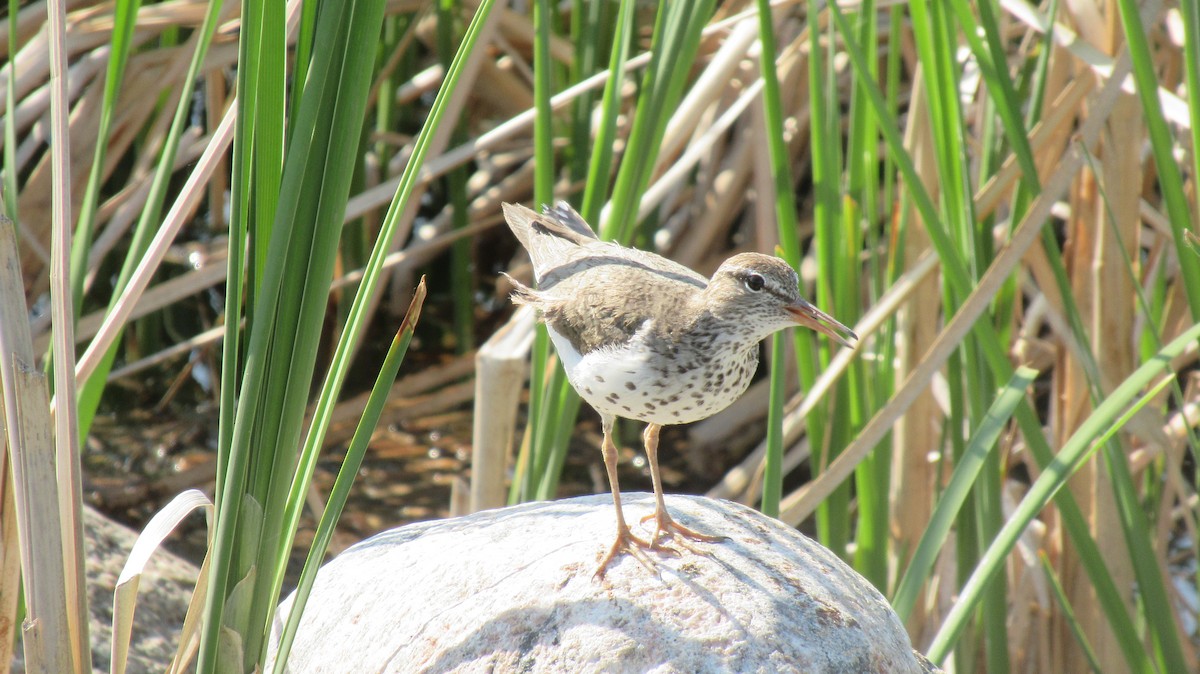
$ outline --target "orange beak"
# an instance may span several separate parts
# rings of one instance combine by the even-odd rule
[[[784,307],[797,324],[804,326],[827,336],[847,348],[853,348],[854,344],[850,340],[857,341],[858,337],[853,331],[829,315],[823,312],[807,301],[801,300],[800,304]]]

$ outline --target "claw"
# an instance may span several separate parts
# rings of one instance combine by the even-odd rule
[[[692,541],[710,543],[715,543],[727,540],[725,536],[701,534],[674,521],[666,510],[662,509],[641,519],[642,524],[652,519],[656,519],[655,531],[651,539],[651,549],[655,548],[659,540],[665,536],[678,536]]]
[[[593,579],[603,579],[610,563],[621,554],[627,553],[653,573],[660,575],[646,551],[653,551],[678,557],[682,556],[682,552],[676,548],[658,544],[664,537],[677,537],[676,543],[691,551],[703,554],[687,545],[684,540],[710,543],[723,541],[726,537],[701,534],[676,523],[668,514],[663,497],[661,477],[658,470],[657,451],[660,426],[656,424],[648,424],[643,436],[652,475],[656,504],[655,513],[641,520],[645,522],[652,518],[656,519],[656,527],[652,538],[648,541],[633,535],[626,523],[621,505],[620,492],[617,475],[617,452],[612,440],[612,427],[615,417],[602,415],[603,442],[602,448],[616,513],[617,537],[608,551],[601,559],[599,565],[593,575]]]
[[[604,578],[608,566],[614,558],[623,553],[627,553],[650,571],[657,574],[657,570],[652,567],[652,563],[643,551],[653,549],[653,543],[633,535],[629,529],[618,530],[618,535],[609,550],[601,560],[592,578],[599,580]]]

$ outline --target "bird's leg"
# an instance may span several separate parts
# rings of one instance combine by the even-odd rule
[[[657,455],[661,426],[650,422],[643,433],[643,440],[650,468],[656,503],[655,513],[642,519],[643,523],[653,517],[656,521],[655,532],[651,539],[651,548],[655,546],[660,537],[666,534],[677,534],[690,540],[704,542],[720,542],[724,537],[701,534],[679,524],[672,519],[667,510],[665,503],[660,472]]]
[[[644,566],[651,568],[638,548],[652,548],[651,543],[633,535],[623,516],[617,470],[617,450],[612,439],[613,417],[602,415],[603,440],[602,448],[606,471],[608,476],[616,513],[617,533],[616,538],[608,553],[604,556],[595,572],[594,577],[603,578],[609,563],[622,552],[628,552]]]

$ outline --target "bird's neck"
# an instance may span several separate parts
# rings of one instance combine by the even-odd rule
[[[751,352],[757,355],[757,344],[770,333],[758,334],[753,325],[747,325],[743,317],[734,312],[720,312],[710,308],[697,312],[690,326],[690,332],[709,336],[702,348],[718,350],[727,353],[736,353]]]

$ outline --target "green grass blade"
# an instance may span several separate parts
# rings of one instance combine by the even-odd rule
[[[1152,667],[1144,650],[1135,640],[1126,637],[1134,631],[1119,591],[1105,567],[1079,507],[1070,492],[1057,493],[1056,502],[1062,515],[1062,520],[1072,542],[1080,551],[1079,557],[1109,620],[1113,623],[1120,647],[1127,660],[1136,671],[1148,671]],[[933,202],[923,187],[913,163],[896,131],[897,124],[876,84],[864,76],[868,69],[861,59],[853,36],[839,7],[835,4],[829,6],[830,13],[847,47],[846,52],[855,71],[860,74],[862,84],[872,108],[881,119],[880,129],[890,153],[890,157],[906,181],[906,193],[922,218],[932,222],[937,216]],[[927,231],[943,265],[944,281],[957,297],[966,297],[971,287],[964,263],[940,227],[929,227]],[[1044,468],[1052,464],[1056,457],[1044,438],[1041,422],[1032,407],[1023,401],[1017,408],[1016,418],[1038,464]],[[1003,346],[997,340],[990,322],[975,322],[973,328],[982,348],[982,354],[997,380],[1007,380],[1013,373]],[[1084,132],[1095,133],[1085,125]]]
[[[550,100],[554,92],[553,78],[553,65],[550,55],[550,47],[552,14],[549,0],[533,0],[533,21],[535,34],[533,44],[534,86],[534,100],[536,112],[534,131],[535,160],[534,199],[537,206],[553,203],[554,197],[553,191],[556,174],[556,167],[553,144],[553,131],[554,123]]]
[[[704,0],[698,3],[673,3],[659,7],[651,49],[652,55],[643,83],[613,195],[611,215],[601,230],[601,238],[615,238],[627,242],[632,235],[638,203],[647,185],[669,117],[688,80],[690,65],[698,47],[700,33],[712,11],[712,1]],[[531,491],[517,490],[521,497],[550,498],[557,484],[559,470],[565,461],[566,442],[580,402],[559,368],[550,379],[532,378],[530,427],[532,428],[528,461],[518,462],[532,472],[528,477],[518,476]],[[602,202],[599,190],[606,179],[606,166],[612,150],[605,147],[603,156],[592,164],[584,200],[584,218]],[[619,78],[612,78],[605,90],[605,116],[615,123]],[[614,47],[613,64],[623,62],[625,44],[619,35]],[[546,341],[539,335],[535,343],[535,360]],[[539,361],[534,360],[533,374],[539,377]]]
[[[1034,483],[980,561],[979,565],[960,593],[928,651],[929,658],[936,663],[944,659],[966,623],[990,577],[1002,570],[1005,557],[1011,552],[1023,530],[1049,502],[1074,471],[1095,447],[1097,438],[1116,430],[1123,410],[1137,398],[1140,392],[1153,378],[1170,371],[1171,360],[1179,356],[1188,345],[1200,337],[1200,323],[1183,333],[1160,351],[1152,360],[1142,365],[1114,390],[1070,438]]]
[[[556,446],[551,440],[560,426],[573,426],[575,415],[566,418],[555,410],[556,394],[565,382],[558,367],[547,380],[545,374],[551,366],[548,334],[543,324],[536,326],[534,357],[537,361],[533,369],[538,378],[531,380],[531,397],[529,410],[529,461],[524,465],[530,470],[517,478],[523,485],[521,500],[537,498],[548,478],[547,466],[554,462],[553,456],[565,454],[566,446]],[[536,0],[533,4],[533,48],[535,121],[534,126],[534,201],[536,210],[555,201],[553,193],[556,175],[556,161],[553,144],[554,122],[550,99],[554,92],[552,63],[549,51],[550,47],[552,14],[548,0]]]
[[[137,0],[129,0],[125,2],[117,2],[114,9],[111,45],[102,98],[99,123],[92,164],[84,194],[72,243],[70,280],[77,321],[81,309],[84,281],[88,269],[88,256],[92,242],[97,203],[102,182],[107,147],[115,109],[131,47],[132,38],[141,2]]]
[[[786,397],[786,343],[783,336],[773,335],[770,342],[771,364],[768,415],[767,419],[766,454],[764,461],[762,495],[760,511],[771,517],[779,517],[782,494],[783,468],[783,431],[782,427]]]
[[[1192,170],[1193,182],[1200,176],[1200,143],[1200,4],[1192,2],[1180,2],[1179,6],[1182,19],[1184,36],[1184,73],[1188,98],[1193,166]]]
[[[995,110],[1002,124],[1007,138],[1022,170],[1022,185],[1035,195],[1040,188],[1032,151],[1027,138],[1027,131],[1021,117],[1021,107],[1007,69],[1007,56],[1004,52],[1005,42],[1002,37],[990,2],[968,3],[964,0],[953,0],[952,7],[956,18],[962,29],[961,34],[974,55],[984,81],[995,104]],[[971,12],[974,6],[981,16],[977,24]]]
[[[475,345],[474,328],[476,323],[473,291],[472,240],[463,238],[455,241],[451,248],[450,271],[450,286],[453,297],[454,330],[456,337],[456,349],[460,355],[467,352]],[[439,59],[448,71],[454,55],[454,39],[459,8],[457,0],[437,0],[437,43]],[[467,166],[459,166],[449,172],[444,181],[450,207],[453,229],[460,230],[469,225],[468,213]],[[456,126],[451,142],[456,146],[465,140],[461,120]]]
[[[110,310],[124,291],[156,232],[174,172],[175,161],[181,138],[188,124],[192,106],[190,95],[182,95],[177,103],[173,118],[157,164],[147,199],[134,230],[133,241],[116,280]],[[113,364],[120,349],[118,338],[89,377],[81,384],[79,392],[79,424],[81,437],[86,437],[96,414]],[[196,82],[203,64],[223,5],[220,1],[210,3],[200,28],[195,37],[195,46],[185,81]],[[77,261],[86,273],[87,251],[85,246],[82,259],[72,261],[72,274]],[[98,150],[97,161],[102,163],[102,156]]]
[[[514,479],[510,491],[509,500],[510,504],[536,499],[536,487],[541,475],[539,466],[543,463],[543,452],[536,435],[543,424],[542,418],[546,404],[545,399],[553,388],[547,383],[547,369],[550,363],[550,341],[544,326],[538,326],[535,330],[535,336],[531,349],[529,420],[526,431],[526,436],[516,463]]]
[[[662,3],[659,7],[652,40],[652,56],[645,72],[629,137],[613,191],[609,217],[601,229],[601,238],[628,243],[634,233],[639,202],[647,186],[657,158],[667,123],[684,90],[697,50],[702,29],[712,15],[714,0],[697,0],[693,2]]]
[[[609,78],[605,85],[602,98],[600,121],[592,148],[585,191],[580,213],[588,223],[598,223],[602,205],[607,199],[609,178],[611,169],[616,128],[621,106],[620,91],[626,62],[628,58],[633,29],[634,11],[637,3],[633,0],[621,0],[609,63]]]
[[[1091,533],[1088,523],[1070,491],[1060,489],[1053,496],[1071,542],[1078,551],[1078,557],[1092,585],[1130,669],[1141,674],[1154,674],[1158,672],[1142,644],[1138,631],[1125,606],[1125,592],[1118,588],[1107,568],[1104,557]],[[1040,469],[1045,470],[1056,463],[1057,458],[1041,434],[1041,425],[1029,405],[1023,401],[1016,413],[1017,420]]]
[[[544,328],[539,326],[533,351],[528,442],[522,446],[523,460],[518,461],[517,474],[510,496],[510,502],[550,499],[554,497],[565,460],[570,436],[582,402],[571,386],[560,366],[549,371],[549,340]],[[597,223],[607,192],[617,121],[621,113],[620,86],[624,78],[618,75],[609,78],[605,86],[602,100],[600,120],[591,150],[580,215],[589,223]],[[622,0],[609,60],[609,73],[623,73],[632,35],[635,3],[630,0]],[[576,122],[586,125],[579,133],[586,133],[591,118],[589,114],[576,116]]]
[[[243,2],[243,32],[251,32],[255,38],[251,43],[255,48],[246,61],[239,60],[239,64],[248,63],[250,67],[245,81],[239,81],[238,90],[239,95],[254,89],[254,139],[252,197],[254,216],[250,221],[251,275],[252,291],[261,284],[267,264],[267,247],[275,221],[282,177],[284,144],[283,132],[287,115],[284,92],[287,76],[285,61],[287,52],[283,2]],[[302,106],[291,111],[297,115]]]
[[[839,33],[846,42],[846,52],[873,110],[880,120],[879,128],[890,152],[890,156],[904,177],[907,194],[925,221],[927,231],[943,265],[943,272],[957,297],[966,298],[974,284],[970,280],[965,263],[941,227],[936,225],[942,220],[932,198],[925,189],[911,157],[905,149],[903,141],[897,130],[901,126],[890,112],[886,100],[874,82],[867,79],[870,70],[862,58],[862,51],[853,35],[844,15],[836,4],[830,4],[829,10]]]
[[[570,39],[575,46],[574,59],[570,66],[569,81],[576,84],[597,73],[603,47],[603,38],[609,33],[610,9],[611,3],[573,0],[570,15]],[[572,108],[572,118],[570,124],[570,139],[567,150],[569,158],[568,165],[572,182],[583,181],[587,179],[591,158],[591,117],[596,98],[595,91],[587,91],[577,98]]]
[[[284,535],[279,554],[272,562],[276,596],[281,585],[287,559],[286,555],[297,527],[308,490],[340,390],[348,374],[355,345],[362,339],[370,306],[378,292],[384,269],[384,260],[399,230],[401,215],[415,190],[436,129],[444,122],[449,110],[452,96],[482,35],[496,21],[493,11],[495,0],[484,0],[480,4],[464,34],[462,42],[420,132],[415,140],[413,153],[402,174],[399,185],[384,220],[347,318],[346,327],[339,340],[328,372],[315,405],[311,426],[305,439],[290,486],[281,527]]]
[[[760,69],[763,80],[763,100],[764,134],[767,144],[771,175],[774,185],[774,207],[783,257],[793,268],[799,268],[800,254],[794,197],[794,184],[790,164],[791,159],[784,141],[783,112],[778,75],[775,61],[777,49],[769,0],[758,0],[759,36],[761,46]],[[778,337],[771,341],[771,392],[768,413],[768,431],[762,502],[762,512],[773,517],[778,517],[782,495],[783,460],[782,427],[785,378],[787,374],[784,342]],[[797,343],[797,357],[803,361],[805,354]]]
[[[295,132],[290,143],[278,195],[256,195],[276,202],[274,225],[268,251],[257,303],[249,323],[246,365],[218,508],[213,558],[198,672],[214,672],[223,656],[218,653],[220,625],[230,624],[243,641],[243,666],[249,670],[261,663],[278,593],[275,571],[288,553],[294,528],[284,530],[285,504],[296,463],[296,453],[324,315],[339,236],[361,132],[374,55],[372,51],[349,47],[377,42],[385,3],[379,0],[323,5],[317,19],[313,64],[299,109],[293,111]],[[250,569],[247,605],[226,614],[226,601]],[[257,120],[283,120],[275,111],[263,110]],[[244,519],[261,507],[261,525]],[[244,215],[251,211],[247,204],[233,203],[233,210]],[[278,136],[263,134],[255,138],[278,140]],[[282,105],[282,97],[262,99]],[[265,229],[249,227],[251,237]]]
[[[289,109],[294,110],[298,109],[302,98],[312,58],[312,52],[315,34],[315,25],[319,3],[313,2],[303,2],[301,5],[298,31],[295,46],[295,61]],[[289,134],[294,120],[289,115]]]
[[[275,674],[282,674],[286,669],[287,658],[319,568],[324,559],[340,516],[348,499],[352,485],[362,463],[370,442],[412,338],[426,294],[425,280],[422,276],[405,317],[388,350],[342,463],[318,525],[295,592],[295,598],[280,638],[275,657]]]
[[[9,69],[6,83],[4,129],[4,177],[3,186],[5,215],[14,222],[19,221],[18,205],[15,118],[16,101],[15,84],[18,75],[13,55],[17,54],[18,16],[20,5],[19,0],[8,0],[8,39]]]
[[[1113,424],[1096,445],[1102,447],[1105,464],[1111,479],[1127,549],[1131,555],[1138,587],[1144,605],[1148,607],[1172,606],[1149,533],[1153,528],[1142,509],[1142,504],[1129,469],[1128,460],[1114,437],[1118,429],[1124,426],[1142,406],[1150,402],[1164,388],[1175,383],[1174,377],[1167,376]],[[1175,619],[1171,611],[1147,610],[1144,614],[1150,633],[1156,659],[1166,671],[1184,671],[1187,660],[1178,639]]]
[[[811,131],[812,177],[814,194],[813,217],[815,229],[828,232],[841,220],[840,175],[837,156],[842,142],[836,111],[838,98],[836,94],[837,78],[833,70],[833,47],[830,41],[821,42],[819,31],[809,31],[809,92],[811,104]],[[841,487],[823,502],[816,512],[817,539],[842,557],[849,539],[849,487]],[[841,445],[829,441],[826,420],[829,406],[818,406],[806,417],[807,433],[812,440],[814,473],[819,473],[835,459]],[[797,357],[797,369],[801,387],[810,389],[817,377],[817,364],[809,355],[813,353],[811,336],[798,329],[793,336]],[[809,0],[809,16],[817,16],[820,8],[817,1]],[[828,264],[821,271],[828,272]],[[827,264],[829,258],[822,256]]]
[[[547,411],[542,419],[555,419],[556,423],[542,423],[547,432],[539,439],[551,450],[544,453],[534,500],[549,500],[555,498],[571,435],[574,431],[574,421],[577,417],[582,401],[568,381],[561,367],[556,367],[551,384],[548,388]]]
[[[1194,320],[1200,321],[1200,259],[1188,249],[1186,232],[1196,233],[1195,211],[1189,208],[1181,172],[1174,156],[1174,143],[1158,97],[1159,86],[1155,73],[1157,66],[1149,48],[1147,34],[1139,12],[1139,4],[1131,0],[1118,0],[1117,4],[1124,29],[1124,34],[1132,63],[1136,90],[1142,104],[1144,120],[1153,152],[1162,195],[1173,234],[1172,238],[1184,283],[1185,293]],[[1200,115],[1193,104],[1191,112],[1193,119]],[[1194,98],[1197,92],[1191,91],[1190,95]],[[1198,134],[1193,124],[1193,134]]]
[[[1077,619],[1073,608],[1049,560],[1044,552],[1039,552],[1039,561],[1045,577],[1053,592],[1063,613],[1063,617],[1070,628],[1086,658],[1092,671],[1101,674],[1105,671]]]
[[[1037,374],[1035,370],[1021,366],[998,395],[968,444],[930,518],[929,523],[896,590],[891,604],[902,620],[907,619],[917,599],[921,587],[925,583],[963,505],[967,500],[988,456]]]

